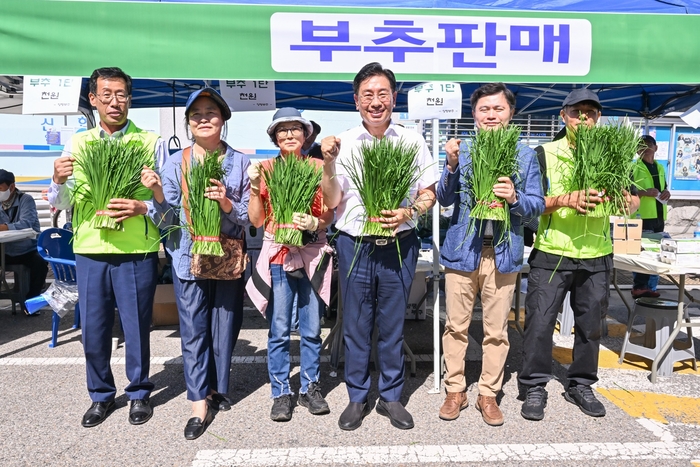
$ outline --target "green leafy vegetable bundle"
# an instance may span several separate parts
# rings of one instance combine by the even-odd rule
[[[418,144],[408,144],[401,139],[397,140],[385,137],[380,140],[375,138],[370,142],[363,141],[358,152],[353,151],[350,161],[343,164],[353,185],[357,188],[366,212],[366,216],[363,228],[364,235],[381,236],[393,236],[392,230],[384,228],[378,219],[382,217],[381,210],[393,210],[399,208],[401,202],[409,196],[411,187],[415,184],[420,176],[420,171],[417,166]]]
[[[477,220],[490,220],[504,222],[501,231],[505,234],[510,228],[510,216],[508,204],[503,199],[496,196],[492,190],[500,177],[511,177],[518,172],[518,150],[517,145],[521,131],[520,127],[513,125],[508,125],[488,130],[484,129],[478,131],[473,135],[470,147],[471,166],[466,169],[464,183],[468,188],[470,196],[474,204],[470,211],[471,227],[473,229]]]
[[[312,203],[321,181],[322,168],[307,158],[301,158],[292,153],[284,157],[275,158],[269,167],[261,166],[261,174],[269,192],[271,205],[276,224],[275,243],[294,246],[302,246],[302,232],[294,227],[293,220],[293,213],[300,213],[310,214]]]
[[[564,160],[570,167],[570,175],[565,182],[566,192],[591,189],[597,190],[604,201],[586,214],[592,217],[605,217],[611,215],[619,215],[625,208],[624,192],[630,189],[634,158],[640,145],[640,139],[637,135],[637,128],[625,124],[621,121],[617,120],[604,125],[590,127],[581,123],[575,131],[571,132],[572,158]]]
[[[154,168],[154,156],[151,148],[146,147],[142,140],[132,139],[127,141],[123,138],[98,138],[87,142],[75,155],[75,168],[83,173],[85,179],[83,183],[78,183],[72,193],[73,200],[82,200],[77,204],[76,214],[80,222],[88,220],[94,228],[117,230],[121,227],[109,214],[107,206],[112,198],[135,199],[146,199],[150,191],[141,184],[141,172],[144,166]]]
[[[193,241],[191,253],[223,257],[224,253],[220,243],[221,217],[220,206],[218,202],[204,196],[206,188],[212,185],[210,179],[222,180],[225,174],[222,166],[221,151],[217,150],[212,152],[206,151],[202,158],[191,157],[189,164],[182,163],[184,173],[183,180],[184,186],[182,191],[187,193],[186,202],[191,235]]]

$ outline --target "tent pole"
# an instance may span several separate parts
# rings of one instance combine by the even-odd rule
[[[433,257],[432,261],[433,271],[433,296],[434,300],[433,305],[433,340],[434,384],[432,389],[429,393],[439,394],[440,390],[441,369],[440,360],[440,296],[439,292],[440,280],[439,257],[439,248],[440,234],[439,230],[440,216],[440,205],[436,202],[432,212],[432,223]],[[432,119],[431,131],[432,149],[434,163],[439,164],[439,119]]]

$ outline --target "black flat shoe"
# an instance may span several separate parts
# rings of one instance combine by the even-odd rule
[[[88,428],[96,426],[103,422],[111,411],[115,408],[115,401],[109,401],[107,402],[93,402],[89,409],[85,413],[81,421],[82,426]]]
[[[386,402],[380,399],[377,405],[376,411],[381,415],[388,417],[394,427],[405,430],[411,429],[415,426],[411,415],[398,401],[390,402]]]
[[[220,393],[213,393],[210,401],[208,401],[210,406],[215,410],[220,411],[227,411],[231,410],[231,403],[230,399],[226,396]]]
[[[129,415],[129,423],[133,425],[140,425],[145,423],[151,418],[153,414],[153,410],[150,406],[150,403],[148,399],[136,399],[131,401],[131,405]]]
[[[339,418],[338,423],[339,427],[343,430],[350,431],[357,429],[361,426],[363,418],[370,414],[371,408],[368,402],[360,403],[356,403],[350,402]]]
[[[204,420],[203,420],[198,417],[193,417],[189,419],[185,427],[184,432],[185,439],[190,440],[194,440],[201,436],[206,430],[206,429],[213,420],[213,411],[208,408],[207,413]]]

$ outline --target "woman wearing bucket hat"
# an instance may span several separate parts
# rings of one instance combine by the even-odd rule
[[[194,276],[190,271],[192,241],[183,204],[187,205],[188,193],[183,194],[183,165],[187,167],[191,159],[199,159],[207,152],[219,151],[223,154],[222,167],[225,173],[223,182],[213,179],[204,196],[219,203],[221,218],[221,233],[234,238],[242,238],[245,226],[248,222],[248,204],[250,188],[247,170],[250,163],[246,155],[233,149],[224,140],[225,122],[232,116],[228,105],[214,89],[204,88],[191,94],[185,106],[186,126],[192,136],[192,146],[172,155],[165,164],[160,175],[146,168],[142,173],[143,184],[153,189],[156,209],[162,216],[161,228],[171,226],[165,247],[172,256],[174,289],[180,322],[181,344],[188,400],[192,401],[192,416],[187,422],[184,433],[186,439],[195,439],[202,435],[213,418],[214,411],[226,411],[231,409],[231,401],[228,396],[231,357],[242,323],[244,278],[232,280],[203,279]]]
[[[251,223],[257,227],[266,224],[263,245],[251,278],[246,287],[249,297],[269,322],[268,345],[268,367],[273,403],[270,416],[273,421],[289,421],[293,412],[292,395],[289,379],[290,369],[290,335],[295,302],[298,309],[301,362],[299,403],[315,415],[327,414],[331,410],[322,395],[319,383],[321,346],[320,321],[324,303],[329,303],[332,268],[330,255],[332,251],[327,243],[325,229],[332,221],[333,213],[324,206],[320,186],[316,191],[311,208],[311,214],[293,213],[294,228],[311,233],[312,240],[301,248],[275,243],[276,225],[268,188],[261,176],[263,170],[272,171],[274,158],[257,165],[251,165],[248,171],[251,185],[251,195],[248,209]],[[274,144],[281,149],[277,158],[302,157],[302,147],[307,136],[313,132],[312,124],[293,108],[282,108],[276,112],[266,131]],[[308,158],[309,163],[322,167],[322,161]]]

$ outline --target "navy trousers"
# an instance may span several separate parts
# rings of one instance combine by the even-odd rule
[[[207,279],[183,280],[174,275],[173,281],[180,322],[181,345],[188,400],[193,401],[203,400],[213,391],[224,394],[228,392],[232,354],[242,325],[244,281],[242,277],[236,280],[211,280]]]
[[[340,286],[343,303],[343,327],[345,346],[345,378],[350,402],[367,402],[371,382],[369,368],[373,331],[376,323],[378,330],[377,357],[380,376],[378,383],[380,398],[387,402],[398,401],[401,397],[404,381],[403,331],[405,312],[418,258],[419,240],[413,231],[396,241],[381,247],[340,232],[337,243]]]
[[[130,383],[124,390],[130,400],[148,398],[154,386],[149,380],[150,358],[150,329],[154,296],[157,280],[157,252],[149,254],[132,254],[76,255],[76,269],[79,295],[83,345],[85,353],[88,391],[93,402],[104,402],[114,400],[116,393],[116,387],[110,366],[112,331],[115,315],[115,304],[118,309],[125,340],[126,361],[125,370]]]

